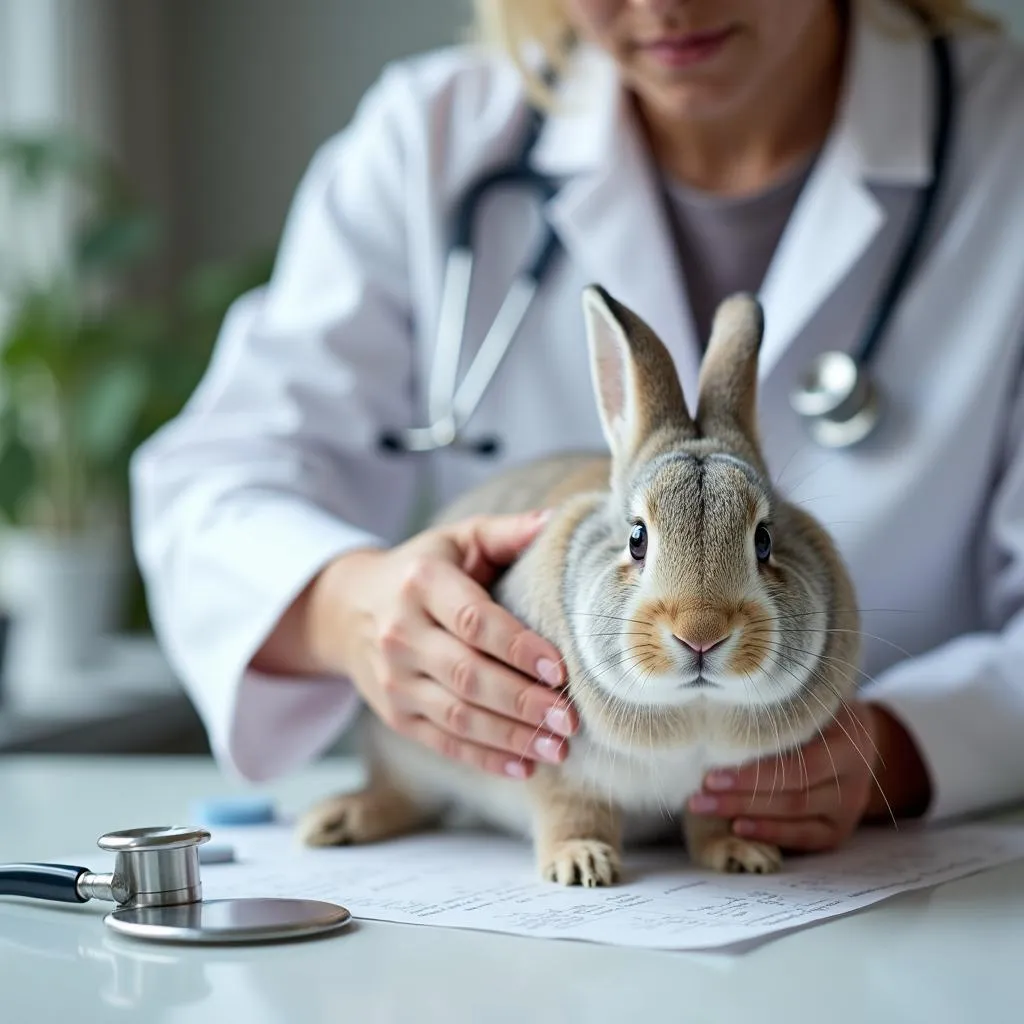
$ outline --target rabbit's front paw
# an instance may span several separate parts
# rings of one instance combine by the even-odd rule
[[[543,860],[541,872],[546,880],[565,885],[579,885],[590,887],[611,885],[619,879],[621,866],[618,851],[609,844],[599,840],[583,839],[570,839],[556,843]]]
[[[730,835],[711,837],[705,841],[697,853],[696,859],[701,865],[722,873],[773,873],[781,867],[782,859],[781,852],[775,845],[740,838]]]
[[[339,794],[323,800],[308,810],[298,822],[298,834],[301,842],[308,846],[332,846],[376,842],[413,831],[424,821],[424,814],[408,799],[394,789],[381,787],[358,792]]]
[[[299,822],[299,834],[304,844],[311,846],[332,846],[364,842],[374,830],[372,823],[375,810],[375,802],[370,793],[351,793],[337,795],[322,801],[306,813]]]

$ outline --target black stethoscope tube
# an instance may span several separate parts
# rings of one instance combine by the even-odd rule
[[[82,876],[88,873],[88,868],[54,863],[48,864],[13,863],[0,866],[0,895],[22,897],[68,903],[85,903],[88,898],[79,893],[78,884]]]

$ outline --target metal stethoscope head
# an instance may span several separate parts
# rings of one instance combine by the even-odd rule
[[[79,904],[94,899],[115,903],[116,907],[103,920],[115,932],[142,939],[190,943],[234,943],[289,939],[332,931],[349,923],[351,915],[346,908],[315,900],[259,898],[202,900],[199,846],[212,837],[205,829],[175,826],[153,826],[113,832],[100,837],[97,846],[116,855],[112,873],[95,873],[84,867],[61,864],[0,864],[0,894]]]
[[[802,419],[815,442],[826,448],[846,448],[860,443],[872,433],[880,420],[881,405],[877,389],[865,369],[846,353],[832,351],[821,354],[810,364],[797,387],[790,395],[790,405]]]

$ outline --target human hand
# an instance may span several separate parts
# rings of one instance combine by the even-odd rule
[[[852,834],[870,809],[885,800],[876,784],[881,764],[879,739],[883,729],[880,708],[854,701],[839,710],[831,726],[801,749],[778,757],[769,757],[734,770],[710,772],[701,791],[689,800],[688,809],[693,813],[731,818],[734,834],[771,843],[782,848],[805,852],[830,850],[842,844]]]
[[[425,531],[391,550],[367,550],[345,554],[322,573],[310,596],[313,635],[321,640],[323,658],[351,680],[375,713],[392,729],[448,756],[497,774],[526,779],[533,771],[535,759],[559,763],[568,754],[565,740],[577,727],[576,713],[558,690],[565,682],[560,652],[491,599],[486,587],[534,538],[543,521],[538,513],[524,515],[482,516]]]

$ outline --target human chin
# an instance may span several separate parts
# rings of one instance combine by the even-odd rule
[[[674,72],[648,62],[641,55],[625,63],[624,78],[643,106],[658,112],[663,117],[676,117],[689,120],[710,120],[724,117],[743,106],[745,100],[755,92],[750,68],[741,65],[723,67],[712,73],[688,73],[684,71]]]

